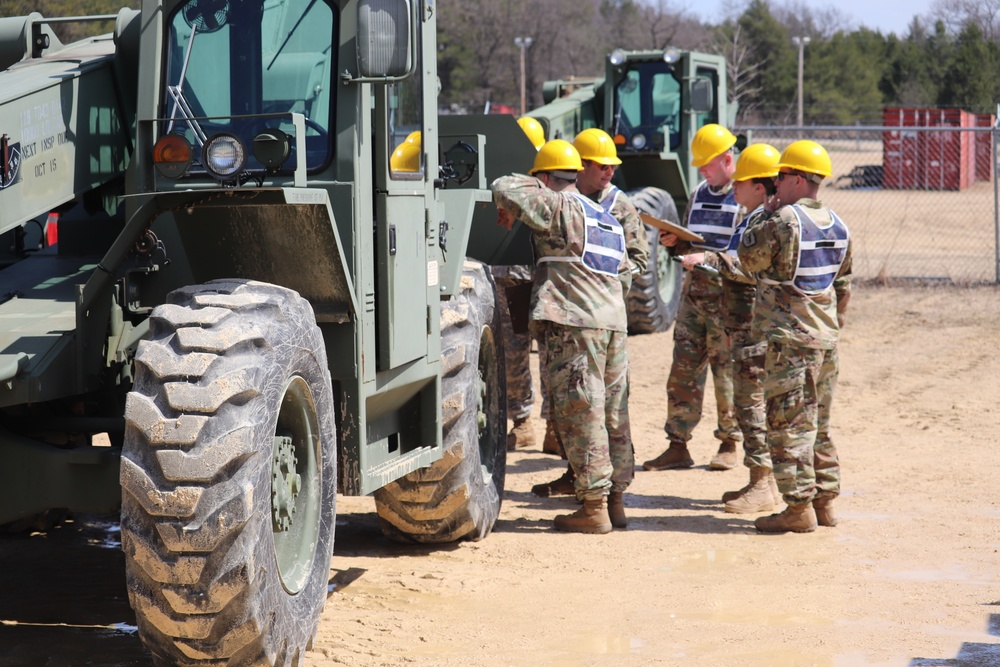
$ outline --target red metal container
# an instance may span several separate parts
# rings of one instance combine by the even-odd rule
[[[884,188],[903,189],[914,189],[919,187],[918,167],[919,141],[918,132],[902,129],[883,132],[883,184]],[[890,127],[911,127],[921,125],[917,121],[918,109],[886,108],[883,114],[883,125]]]
[[[992,181],[994,173],[994,166],[992,140],[991,132],[976,132],[974,141],[975,145],[975,176],[977,180]],[[997,116],[991,114],[977,114],[976,119],[976,127],[994,127]]]
[[[958,109],[922,109],[886,108],[883,115],[883,125],[902,128],[884,132],[884,186],[890,188],[942,190],[959,190],[970,186],[975,179],[976,167],[973,132],[922,131],[901,129],[939,127],[970,128],[975,126],[976,120],[974,115]]]

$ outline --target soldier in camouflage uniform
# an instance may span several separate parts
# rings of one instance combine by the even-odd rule
[[[749,483],[738,491],[725,492],[722,498],[726,513],[750,513],[769,512],[782,500],[774,480],[770,455],[766,439],[766,406],[763,393],[763,379],[767,341],[761,334],[752,330],[753,310],[757,287],[757,280],[743,270],[737,254],[742,235],[748,225],[752,225],[768,216],[763,205],[775,192],[774,178],[778,172],[779,152],[769,144],[757,143],[749,146],[740,153],[733,178],[735,199],[748,213],[732,236],[728,249],[714,258],[712,264],[719,266],[722,278],[723,298],[726,308],[725,328],[730,340],[733,359],[733,381],[736,418],[743,436],[744,463],[749,469]]]
[[[613,527],[606,498],[611,490],[621,494],[631,481],[634,463],[632,449],[619,446],[627,440],[628,412],[626,386],[628,365],[625,345],[627,322],[620,272],[627,264],[625,236],[621,225],[598,205],[575,191],[576,172],[582,170],[578,151],[568,142],[556,140],[548,142],[538,153],[531,176],[515,175],[499,178],[491,185],[503,225],[519,219],[533,229],[537,260],[530,327],[541,333],[549,354],[551,411],[576,477],[576,492],[583,505],[577,512],[555,517],[556,529],[587,533],[608,533]]]
[[[573,141],[574,148],[580,153],[583,170],[577,173],[576,186],[578,192],[597,203],[620,223],[624,231],[628,258],[627,270],[621,272],[623,298],[627,298],[634,276],[645,272],[649,254],[649,243],[645,228],[636,209],[625,193],[611,183],[615,170],[622,162],[611,137],[601,129],[591,128],[579,133]],[[531,491],[540,497],[574,494],[573,473],[571,465],[563,476],[551,482],[534,486]],[[621,432],[622,436],[629,439],[619,444],[621,448],[632,447],[629,424],[625,424]],[[609,497],[609,503],[617,516],[621,493],[613,492]],[[620,515],[625,516],[623,508]]]
[[[659,456],[642,464],[647,471],[693,467],[694,463],[687,446],[693,430],[700,420],[708,368],[712,371],[717,407],[717,428],[714,434],[722,443],[709,465],[710,469],[724,470],[736,467],[736,445],[743,439],[734,414],[731,351],[723,323],[725,312],[720,278],[700,271],[688,271],[685,276],[680,307],[674,327],[673,361],[667,385],[668,413],[665,428],[670,447]],[[735,169],[735,160],[732,150],[737,138],[726,129],[714,123],[700,128],[692,142],[692,163],[705,179],[692,193],[684,218],[689,229],[700,234],[706,241],[697,244],[680,241],[675,234],[661,233],[661,244],[671,248],[673,255],[688,255],[689,251],[725,251],[742,215],[742,208],[735,202],[731,179]],[[685,260],[688,267],[703,261],[711,266],[712,256],[706,258],[699,252]]]
[[[765,371],[765,397],[767,405],[768,441],[776,479],[787,506],[783,512],[756,519],[755,526],[761,532],[812,532],[817,525],[834,526],[837,522],[832,502],[840,493],[840,467],[837,453],[829,433],[831,404],[838,374],[837,343],[850,294],[851,250],[849,231],[839,217],[816,199],[821,182],[833,173],[829,156],[819,144],[811,141],[796,141],[783,151],[776,180],[777,194],[764,208],[775,213],[746,230],[737,253],[745,271],[756,272],[760,284],[755,308],[754,329],[768,338]]]
[[[501,314],[501,326],[505,344],[505,358],[507,389],[507,418],[514,423],[507,435],[506,444],[508,450],[532,447],[535,442],[534,427],[531,420],[531,414],[535,400],[530,365],[531,335],[527,332],[515,332],[510,317],[506,288],[533,283],[534,270],[532,265],[493,265],[491,271],[497,287],[498,303]],[[545,142],[544,129],[535,118],[523,116],[516,121],[537,151]],[[548,423],[547,379],[544,371],[541,375],[542,402],[541,415]],[[543,451],[556,454],[560,452],[555,442],[551,427],[547,427]],[[544,361],[540,358],[540,367],[544,369]]]

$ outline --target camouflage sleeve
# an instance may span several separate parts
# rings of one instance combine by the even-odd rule
[[[496,179],[491,185],[496,207],[506,210],[533,230],[544,232],[549,230],[558,218],[561,207],[565,205],[565,197],[549,189],[537,178],[520,174],[514,174]]]
[[[738,249],[738,257],[742,267],[746,271],[754,273],[764,271],[772,266],[775,249],[773,243],[775,239],[773,231],[772,217],[767,220],[745,230]]]
[[[738,256],[743,270],[749,273],[766,272],[769,277],[776,280],[787,280],[792,278],[798,258],[798,223],[794,213],[789,207],[783,207],[762,222],[749,226],[744,233],[738,249]]]
[[[845,322],[847,309],[851,294],[852,268],[852,253],[851,240],[849,239],[844,261],[841,266],[839,273],[833,284],[837,299],[837,317],[839,326],[843,327]]]
[[[641,274],[645,272],[647,266],[649,254],[649,242],[645,227],[640,218],[637,210],[630,200],[622,193],[618,198],[612,211],[613,216],[622,224],[625,237],[627,254],[634,274]]]

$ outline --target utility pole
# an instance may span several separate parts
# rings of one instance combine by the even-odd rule
[[[810,37],[806,36],[796,36],[792,38],[793,43],[798,47],[797,95],[797,123],[798,127],[803,127],[803,73],[804,51],[805,46],[811,42]]]
[[[525,71],[526,49],[531,47],[533,41],[531,37],[525,37],[517,36],[514,40],[515,45],[520,49],[520,115],[523,116],[526,112],[526,85],[525,81],[526,77]]]

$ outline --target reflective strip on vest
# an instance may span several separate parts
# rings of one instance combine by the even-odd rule
[[[804,208],[798,205],[790,205],[800,224],[799,239],[799,250],[795,272],[792,280],[786,281],[761,280],[769,284],[780,284],[790,286],[802,293],[808,295],[821,293],[831,287],[846,257],[846,251],[849,241],[849,230],[840,218],[831,210],[831,222],[823,227],[817,224]]]
[[[740,207],[735,201],[732,189],[722,194],[714,194],[706,183],[702,183],[694,194],[688,219],[688,230],[697,233],[705,239],[703,243],[692,242],[692,246],[700,249],[722,251],[727,249],[735,228]]]
[[[612,185],[604,199],[599,202],[606,213],[612,216],[612,210],[622,191],[616,186]]]
[[[543,257],[538,262],[580,262],[593,272],[617,277],[621,266],[626,256],[624,230],[617,220],[587,197],[576,193],[572,194],[582,204],[585,215],[586,232],[582,256]]]

